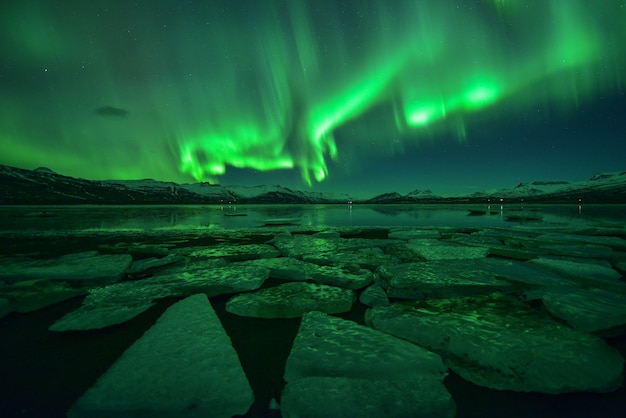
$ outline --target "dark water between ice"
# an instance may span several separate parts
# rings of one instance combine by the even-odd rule
[[[101,249],[126,240],[136,240],[146,231],[151,232],[150,240],[158,239],[160,230],[171,239],[169,232],[243,229],[262,232],[255,239],[260,242],[273,232],[263,225],[268,218],[290,218],[303,227],[346,226],[379,226],[386,228],[397,226],[444,226],[465,227],[564,226],[573,230],[588,227],[623,226],[626,222],[626,205],[516,205],[488,206],[438,205],[308,205],[192,206],[136,206],[0,207],[0,255],[64,253]],[[0,417],[60,417],[134,341],[138,339],[176,299],[161,300],[156,306],[126,323],[96,331],[54,333],[47,330],[51,324],[80,305],[82,296],[29,314],[11,314],[0,320]],[[609,394],[581,393],[558,395],[489,390],[472,384],[451,373],[444,382],[457,403],[457,417],[553,417],[626,417],[625,389]],[[273,320],[237,317],[224,311],[228,295],[210,299],[237,351],[259,403],[248,413],[250,417],[279,417],[278,413],[267,410],[266,402],[280,394],[284,364],[299,325],[299,319]],[[352,311],[339,316],[360,322],[365,307],[357,303]],[[542,221],[507,220],[507,214],[540,214]],[[179,245],[220,245],[200,234],[196,240]],[[626,337],[622,336],[610,342],[626,354]],[[115,234],[115,231],[136,231],[138,234]],[[236,213],[247,216],[224,216]],[[470,213],[470,209],[484,213]]]
[[[132,206],[38,206],[0,207],[0,231],[62,232],[84,230],[104,231],[109,230],[156,230],[214,228],[244,228],[263,227],[265,219],[288,218],[303,226],[420,226],[507,227],[533,221],[510,220],[506,216],[524,214],[541,216],[543,224],[569,225],[574,228],[592,225],[623,225],[626,221],[626,205],[579,205],[575,204],[535,205],[506,204],[501,205],[336,205],[246,205],[230,206],[208,205]]]

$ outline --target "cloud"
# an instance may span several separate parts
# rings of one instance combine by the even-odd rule
[[[127,117],[129,113],[127,110],[110,106],[103,106],[95,109],[94,113],[97,115],[107,117]]]

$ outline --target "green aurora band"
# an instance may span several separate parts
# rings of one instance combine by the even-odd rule
[[[73,19],[49,7],[41,9],[18,2],[0,18],[8,30],[10,47],[19,52],[18,63],[48,78],[41,87],[53,91],[36,103],[56,122],[46,122],[45,132],[59,138],[54,159],[70,174],[99,165],[101,171],[90,170],[90,176],[125,178],[163,177],[215,181],[231,166],[258,170],[297,169],[308,185],[329,177],[329,160],[342,158],[335,132],[350,124],[362,124],[358,140],[366,147],[399,136],[417,143],[435,132],[450,132],[464,141],[466,120],[485,112],[517,112],[540,103],[568,111],[599,94],[621,89],[625,72],[626,12],[616,1],[556,0],[535,1],[491,0],[478,5],[465,1],[354,1],[344,8],[336,1],[266,1],[210,2],[205,9],[143,16],[140,11],[98,10],[87,4]],[[33,105],[25,99],[13,100],[8,93],[0,94],[1,153],[17,164],[34,157],[51,158],[51,154],[39,151],[36,136],[42,133],[29,125],[24,109]],[[77,116],[104,104],[130,110],[128,117]],[[99,141],[115,149],[110,156],[90,151],[89,147]],[[107,29],[106,21],[118,21],[119,32]]]

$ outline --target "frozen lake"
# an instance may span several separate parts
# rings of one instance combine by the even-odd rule
[[[48,233],[78,231],[153,230],[213,228],[245,228],[264,227],[266,219],[285,218],[293,219],[296,224],[306,227],[341,226],[401,226],[508,227],[523,224],[581,227],[592,225],[623,225],[626,221],[626,205],[578,205],[574,204],[534,205],[505,204],[499,205],[337,205],[246,205],[230,206],[208,205],[134,206],[9,206],[0,208],[0,231]],[[519,214],[542,217],[542,221],[534,222],[522,219],[510,219],[506,216]]]
[[[414,262],[430,272],[416,288],[394,288],[388,281],[386,290],[394,303],[418,298],[420,303],[467,295],[469,314],[459,307],[459,315],[469,321],[457,329],[473,329],[488,335],[494,323],[504,332],[497,338],[482,338],[495,353],[507,351],[498,345],[513,322],[520,321],[506,337],[530,359],[562,358],[577,365],[545,372],[546,377],[582,367],[583,345],[567,339],[547,339],[550,343],[533,350],[527,331],[536,325],[524,317],[547,318],[555,329],[570,332],[563,319],[550,317],[546,311],[550,298],[568,298],[575,314],[593,296],[601,293],[600,306],[612,306],[601,315],[613,315],[612,296],[626,297],[624,275],[626,264],[626,205],[505,205],[381,205],[15,206],[0,208],[0,297],[10,308],[0,322],[0,375],[9,377],[0,381],[0,416],[61,416],[172,306],[190,294],[209,293],[209,272],[238,281],[247,262],[266,263],[289,260],[300,263],[285,267],[287,279],[278,267],[262,283],[260,290],[276,289],[285,283],[303,285],[299,264],[315,271],[306,282],[341,279],[379,282],[384,271],[406,284],[413,272],[404,277],[402,267]],[[279,412],[269,408],[271,400],[278,400],[285,386],[285,365],[302,321],[296,317],[247,317],[226,310],[234,294],[247,295],[250,289],[210,294],[209,302],[236,351],[256,400],[245,417],[281,417]],[[458,373],[451,368],[443,383],[456,404],[456,417],[626,417],[625,388],[600,393],[588,389],[557,394],[518,390],[500,390],[473,383],[462,376],[463,366]],[[133,298],[153,293],[149,308],[127,321],[97,329],[50,331],[53,324],[82,307],[90,292],[107,288],[108,281],[80,282],[118,264],[106,260],[132,258],[132,268],[121,266],[122,278],[110,287],[123,289],[104,300],[104,308],[122,311],[138,302]],[[356,296],[350,310],[333,315],[364,326],[367,305],[359,301],[366,285],[342,284]],[[614,353],[626,354],[626,334],[622,324],[591,340]],[[433,301],[431,318],[441,322],[432,329],[456,335],[447,307],[438,308]],[[500,299],[479,299],[498,288],[524,315],[512,315],[509,303],[504,310],[493,309]],[[171,264],[154,265],[138,274],[140,262],[164,260],[173,256]],[[266,225],[277,219],[290,219],[294,225]],[[188,277],[200,270],[199,288]],[[526,289],[534,300],[515,299]],[[551,260],[548,264],[532,264],[535,258]],[[34,279],[26,271],[49,276]],[[78,253],[79,257],[69,262],[64,257]],[[482,313],[479,319],[472,314],[474,307]],[[471,341],[470,333],[458,341]],[[80,253],[90,261],[81,264]]]

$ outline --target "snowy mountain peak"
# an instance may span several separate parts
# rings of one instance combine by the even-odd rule
[[[407,194],[408,197],[432,197],[433,195],[432,191],[430,189],[422,190],[417,189]]]
[[[535,181],[493,193],[477,192],[469,196],[443,197],[433,194],[431,190],[415,190],[405,195],[396,192],[386,193],[370,198],[358,198],[350,194],[293,190],[279,185],[241,186],[226,186],[204,183],[182,184],[147,179],[141,180],[107,180],[95,181],[75,178],[58,174],[46,168],[29,170],[0,165],[0,204],[155,204],[174,203],[178,204],[283,203],[297,204],[362,202],[367,203],[473,203],[484,202],[491,198],[505,200],[522,200],[526,202],[574,202],[597,203],[626,203],[626,171],[596,174],[589,180],[576,182],[556,181]]]
[[[522,199],[526,200],[559,202],[560,201],[570,201],[621,202],[626,199],[626,172],[619,172],[603,173],[597,174],[587,181],[570,182],[564,181],[536,181],[529,183],[522,183],[511,189],[503,189],[491,195],[495,197],[510,199]]]
[[[39,167],[34,170],[34,171],[42,173],[57,174],[56,172],[49,168],[45,167]]]
[[[602,181],[611,180],[622,181],[626,180],[626,171],[621,171],[623,172],[618,172],[600,173],[596,174],[592,177],[591,177],[589,181]]]
[[[527,189],[535,187],[539,187],[540,188],[546,186],[565,186],[569,184],[570,183],[566,181],[562,181],[556,180],[558,181],[535,181],[528,183],[519,183],[516,187],[516,189]]]
[[[558,181],[535,181],[530,183],[531,185],[540,186],[552,186],[557,185],[561,186],[570,184],[566,181],[562,181],[556,180]]]

